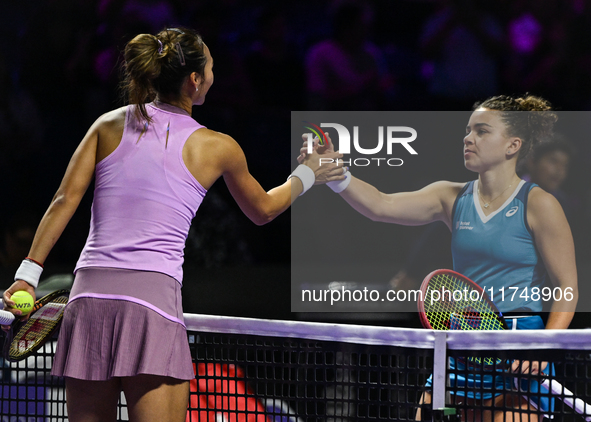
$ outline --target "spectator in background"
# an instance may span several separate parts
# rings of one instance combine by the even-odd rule
[[[458,110],[469,109],[476,99],[491,96],[499,91],[499,66],[498,59],[503,47],[503,28],[492,15],[481,9],[471,0],[444,0],[439,10],[427,19],[420,41],[425,60],[422,71],[427,79],[429,93],[434,96],[434,105],[435,109]]]
[[[523,178],[538,184],[541,188],[555,196],[560,203],[571,226],[577,227],[576,221],[581,206],[580,201],[575,196],[571,195],[564,190],[564,184],[567,179],[570,165],[574,154],[573,146],[561,134],[555,134],[553,139],[541,144],[531,155],[526,163],[526,173]]]
[[[333,12],[332,22],[333,36],[314,45],[309,49],[305,62],[308,98],[308,109],[317,110],[378,110],[383,101],[383,91],[387,86],[388,76],[382,71],[383,61],[382,54],[378,47],[369,41],[369,33],[372,21],[372,10],[367,4],[355,1],[345,1],[337,5]]]
[[[533,0],[523,0],[514,2],[511,7],[510,18],[507,24],[507,31],[510,48],[506,51],[503,76],[505,84],[510,91],[521,90],[538,92],[550,97],[555,101],[565,105],[577,104],[578,94],[572,95],[579,89],[571,85],[581,81],[576,76],[579,72],[572,59],[579,61],[573,53],[573,46],[572,38],[569,34],[571,30],[573,13],[564,2],[551,1],[541,2]]]

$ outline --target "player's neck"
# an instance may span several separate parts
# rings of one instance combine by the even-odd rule
[[[486,172],[480,174],[478,188],[480,196],[484,202],[490,202],[502,196],[505,197],[511,194],[520,181],[520,179],[515,172],[508,173],[508,172],[503,173],[497,172]]]
[[[179,101],[161,99],[157,97],[154,102],[156,106],[163,109],[180,114],[186,114],[191,116],[192,108],[192,103],[188,100],[177,100]]]

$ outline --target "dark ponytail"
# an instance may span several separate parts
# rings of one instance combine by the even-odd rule
[[[124,52],[124,78],[122,84],[128,104],[137,104],[136,117],[141,120],[151,121],[144,104],[153,101],[157,94],[164,101],[177,100],[181,94],[181,88],[187,76],[195,71],[204,78],[204,70],[207,60],[204,51],[204,44],[201,38],[195,31],[184,28],[170,28],[162,31],[155,36],[150,34],[140,34],[127,43]]]

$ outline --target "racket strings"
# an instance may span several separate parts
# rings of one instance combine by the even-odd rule
[[[424,300],[425,314],[432,328],[440,330],[504,330],[503,322],[496,309],[484,298],[484,294],[476,290],[470,284],[459,278],[447,273],[439,273],[430,278]],[[471,356],[461,360],[461,364],[472,370],[478,370],[483,367],[488,369],[505,364],[502,360],[490,357]]]
[[[499,330],[504,328],[501,320],[495,309],[484,299],[482,294],[462,280],[449,274],[436,274],[429,282],[428,288],[425,292],[424,304],[426,316],[433,329],[446,330]]]
[[[32,315],[22,327],[18,331],[11,341],[7,357],[11,360],[18,360],[29,355],[40,347],[53,332],[60,323],[64,308],[68,301],[68,296],[58,296],[45,303],[41,303],[36,313]]]

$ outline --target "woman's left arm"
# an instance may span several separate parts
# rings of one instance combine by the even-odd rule
[[[552,303],[549,317],[545,329],[567,329],[573,317],[578,298],[577,276],[573,238],[570,228],[563,211],[555,197],[539,188],[533,188],[529,194],[528,201],[527,219],[534,236],[535,245],[540,253],[554,288],[558,288],[562,291],[561,300]],[[513,360],[512,371],[530,374],[537,374],[540,370],[544,372],[549,362]]]
[[[57,192],[53,198],[36,231],[28,256],[42,265],[76,210],[93,177],[96,162],[98,135],[101,118],[91,127],[73,155]],[[13,293],[19,290],[24,290],[30,293],[36,299],[34,287],[26,281],[16,278],[14,283],[4,292],[2,298],[8,310],[17,315],[21,315],[21,311],[14,308],[14,302],[10,299]]]
[[[527,216],[529,224],[534,236],[535,245],[540,253],[553,286],[561,290],[561,300],[555,301],[552,305],[546,327],[548,329],[567,329],[574,315],[578,297],[578,288],[574,244],[571,230],[561,206],[554,196],[538,188],[533,188],[529,195]]]

